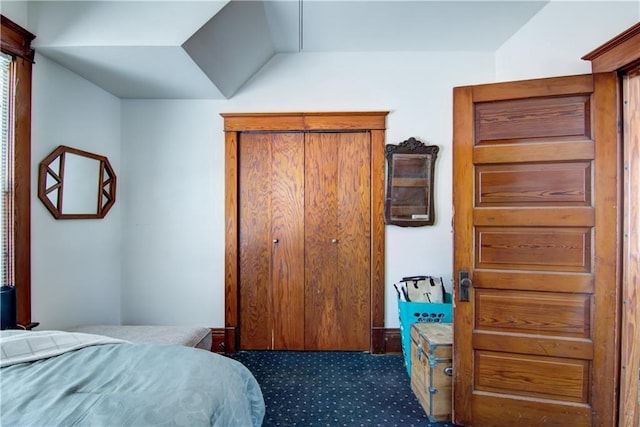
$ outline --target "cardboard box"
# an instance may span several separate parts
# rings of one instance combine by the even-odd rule
[[[411,327],[411,387],[431,421],[447,421],[451,420],[452,404],[452,348],[453,332],[451,323],[414,323]]]

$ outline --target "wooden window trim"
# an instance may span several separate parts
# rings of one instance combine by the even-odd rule
[[[4,16],[0,16],[0,48],[2,52],[11,55],[15,58],[12,69],[13,107],[9,114],[13,116],[12,131],[15,145],[14,156],[14,236],[15,281],[17,302],[17,320],[19,324],[26,325],[31,324],[30,251],[30,201],[31,121],[31,109],[32,65],[35,53],[30,44],[35,36]]]

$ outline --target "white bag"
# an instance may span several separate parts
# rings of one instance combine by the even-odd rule
[[[415,302],[444,303],[444,292],[445,294],[442,278],[440,278],[429,276],[415,276],[411,277],[406,277],[401,280],[406,286],[406,293],[407,301]]]

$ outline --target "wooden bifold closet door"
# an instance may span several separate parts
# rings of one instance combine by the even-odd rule
[[[246,349],[279,349],[300,350],[304,348],[304,265],[301,261],[304,256],[304,156],[303,133],[245,133],[240,137],[239,182],[240,207],[239,212],[239,263],[241,328],[242,346]]]
[[[323,350],[366,350],[369,346],[370,202],[370,179],[369,175],[370,137],[368,132],[346,133],[243,133],[240,137],[240,204],[240,336],[242,349]]]
[[[227,205],[227,222],[232,224],[227,233],[227,289],[226,316],[227,332],[233,347],[245,350],[345,350],[366,351],[374,349],[375,327],[383,328],[383,239],[382,196],[384,170],[383,151],[384,143],[379,130],[355,129],[322,130],[292,129],[256,129],[252,121],[251,130],[227,133],[228,155],[237,153],[236,170],[227,171],[227,203],[236,194],[235,207]],[[234,118],[225,115],[225,131]],[[377,117],[384,117],[387,113],[377,113]],[[232,241],[237,232],[237,242]]]
[[[305,290],[305,349],[322,350],[369,350],[370,311],[370,289],[369,285],[370,269],[370,173],[369,168],[370,146],[370,136],[368,132],[348,133],[307,134],[305,144]]]

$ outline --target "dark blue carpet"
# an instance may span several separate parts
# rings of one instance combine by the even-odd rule
[[[451,427],[455,425],[444,422],[430,422],[419,402],[411,390],[402,355],[373,355],[362,352],[302,352],[280,351],[242,351],[230,356],[246,365],[261,385],[266,405],[264,427],[279,426],[372,426],[391,427],[396,426]]]

